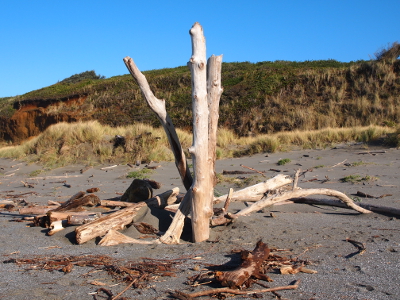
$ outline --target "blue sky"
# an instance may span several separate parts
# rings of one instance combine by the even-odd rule
[[[369,60],[377,50],[393,42],[400,41],[400,0],[361,1],[357,0],[290,0],[258,1],[254,0],[240,1],[233,0],[169,1],[78,0],[59,1],[39,0],[2,0],[0,6],[0,97],[20,95],[55,83],[74,74],[90,70],[107,77],[129,73],[122,60],[126,56],[132,57],[141,71],[186,65],[191,55],[191,43],[188,31],[196,21],[203,26],[207,44],[207,56],[223,54],[223,62],[248,61],[253,62],[283,60],[297,61],[331,59],[345,62],[355,60]]]

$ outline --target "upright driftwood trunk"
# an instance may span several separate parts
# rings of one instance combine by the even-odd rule
[[[187,192],[177,212],[171,225],[167,231],[160,239],[164,243],[178,243],[183,227],[183,219],[191,212],[192,217],[193,239],[196,243],[208,239],[210,220],[213,214],[213,190],[215,182],[215,174],[216,144],[219,102],[222,93],[221,80],[221,74],[222,56],[212,56],[209,60],[207,69],[205,40],[202,27],[199,23],[195,23],[190,30],[192,45],[192,55],[188,65],[192,74],[192,97],[193,119],[193,145],[188,149],[193,158],[194,174],[194,180],[190,175],[184,154],[174,128],[165,108],[165,101],[157,99],[152,93],[145,77],[138,69],[130,56],[123,59],[131,74],[137,82],[150,108],[155,112],[164,128],[170,142],[171,148],[174,154],[177,167]]]
[[[192,187],[192,226],[193,238],[195,242],[200,242],[209,238],[209,221],[213,214],[212,205],[213,178],[210,175],[211,159],[208,151],[209,145],[209,114],[207,96],[207,76],[205,39],[202,28],[199,23],[195,23],[190,31],[192,42],[192,56],[188,64],[192,74],[192,99],[193,121],[193,145],[189,148],[189,152],[192,156],[194,168],[194,181]]]

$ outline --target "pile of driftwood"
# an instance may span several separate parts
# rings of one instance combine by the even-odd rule
[[[34,206],[22,201],[10,199],[2,205],[6,209],[15,209],[19,207],[19,212],[24,220],[32,220],[34,225],[49,228],[48,235],[52,235],[62,230],[67,226],[77,226],[75,230],[77,243],[81,244],[93,239],[100,237],[99,245],[104,246],[116,245],[123,243],[151,244],[164,242],[162,238],[165,234],[148,224],[137,221],[149,207],[167,210],[171,212],[177,212],[182,198],[177,187],[153,197],[153,190],[160,187],[159,183],[149,180],[135,179],[119,200],[102,200],[95,194],[100,190],[96,188],[89,188],[86,192],[82,191],[74,195],[67,201],[63,203],[49,201],[48,206]],[[214,214],[209,221],[209,227],[224,225],[234,222],[235,219],[280,202],[289,202],[317,204],[323,204],[350,208],[362,213],[367,213],[371,211],[381,212],[394,214],[398,213],[395,209],[364,204],[356,205],[349,197],[342,193],[331,189],[302,189],[297,186],[299,171],[293,177],[286,175],[280,174],[265,181],[234,192],[231,188],[229,194],[214,198],[214,204],[224,202],[223,208],[214,208]],[[135,239],[118,232],[133,224],[140,233],[151,235],[154,239]],[[252,204],[235,213],[229,211],[229,204],[234,201],[254,202]],[[308,196],[317,194],[335,197],[339,200],[317,199],[308,198]]]

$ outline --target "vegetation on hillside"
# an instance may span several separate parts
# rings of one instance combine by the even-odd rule
[[[221,98],[219,127],[232,129],[238,136],[247,136],[287,131],[375,125],[395,126],[400,121],[400,62],[397,58],[400,48],[399,43],[394,43],[389,47],[376,52],[377,60],[344,63],[333,60],[295,62],[283,61],[251,63],[247,62],[223,63],[222,70],[222,84],[224,92]],[[159,126],[158,120],[147,106],[136,83],[130,75],[126,75],[103,79],[92,71],[84,72],[88,76],[74,75],[56,84],[17,97],[13,100],[21,104],[34,100],[57,99],[64,99],[74,95],[87,96],[85,103],[74,110],[82,112],[82,120],[97,120],[102,124],[109,125],[114,127],[137,123],[144,123],[153,126]],[[188,67],[179,67],[144,72],[156,97],[165,99],[168,111],[176,127],[187,130],[191,130],[191,76]],[[51,113],[57,114],[69,108],[61,105]]]
[[[80,82],[86,80],[90,80],[105,79],[105,76],[99,75],[96,74],[94,70],[90,70],[92,71],[87,71],[77,74],[75,74],[61,81],[60,83],[67,84],[71,84]]]
[[[123,127],[113,127],[106,125],[101,125],[97,120],[88,122],[66,123],[59,123],[51,126],[40,135],[17,146],[7,146],[0,149],[0,157],[22,159],[26,161],[39,163],[49,168],[53,168],[76,163],[83,163],[89,165],[95,165],[99,163],[133,163],[139,160],[143,162],[158,161],[170,161],[174,159],[166,136],[162,128],[156,128],[143,124],[136,124]],[[384,126],[370,126],[366,127],[342,128],[328,128],[320,130],[306,131],[283,132],[272,134],[262,134],[252,137],[238,137],[233,131],[226,129],[219,130],[217,140],[217,158],[237,157],[259,153],[291,150],[295,147],[306,148],[323,148],[339,143],[355,141],[369,143],[378,141],[384,137],[384,143],[395,146],[400,146],[400,127],[396,129]],[[190,133],[177,129],[178,135],[184,149],[188,149],[192,142],[192,137]],[[115,143],[116,134],[124,137],[124,143]]]

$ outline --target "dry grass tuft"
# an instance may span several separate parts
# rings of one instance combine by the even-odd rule
[[[59,123],[51,126],[41,134],[17,146],[5,146],[0,149],[0,157],[19,159],[40,163],[47,167],[52,168],[78,163],[83,163],[89,165],[108,162],[109,163],[115,162],[124,163],[134,162],[138,160],[147,162],[154,161],[170,161],[174,159],[168,141],[162,128],[156,128],[140,123],[123,127],[113,127],[102,125],[96,121],[68,123]],[[218,131],[217,154],[217,159],[249,155],[265,152],[285,151],[295,148],[324,148],[335,144],[354,141],[370,143],[385,137],[387,142],[393,146],[400,147],[400,127],[374,126],[366,127],[340,128],[328,128],[320,130],[306,131],[282,132],[268,135],[264,134],[251,137],[238,137],[233,131],[222,128]],[[183,148],[187,149],[192,143],[192,135],[182,130],[177,130]],[[113,138],[117,135],[124,136],[125,144],[115,147]]]

